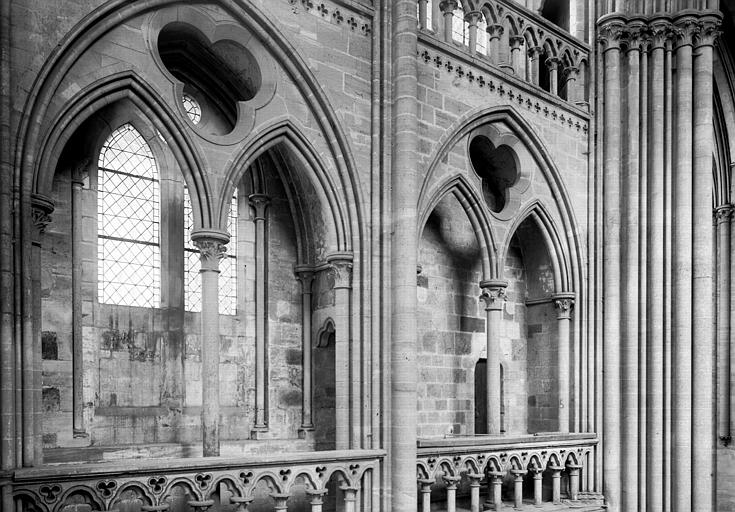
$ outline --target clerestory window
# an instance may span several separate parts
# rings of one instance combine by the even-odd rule
[[[98,299],[103,303],[142,307],[160,307],[160,250],[159,231],[160,217],[159,178],[157,166],[149,146],[139,132],[130,124],[125,124],[113,132],[104,143],[98,159]]]

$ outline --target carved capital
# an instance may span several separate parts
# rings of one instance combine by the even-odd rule
[[[644,49],[645,45],[647,45],[650,35],[648,29],[644,23],[640,21],[630,22],[627,28],[625,36],[625,44],[627,51],[640,51]]]
[[[506,294],[507,282],[501,281],[490,280],[488,281],[482,281],[480,284],[482,291],[480,298],[485,304],[486,311],[497,310],[495,311],[501,310],[506,299]]]
[[[623,38],[625,34],[626,24],[618,18],[610,18],[602,22],[598,27],[598,32],[597,41],[602,47],[603,53],[612,49],[619,49]]]
[[[555,306],[557,310],[557,318],[561,320],[564,319],[570,319],[574,306],[575,298],[575,294],[571,293],[561,293],[557,294],[553,297]]]
[[[733,205],[729,204],[718,206],[714,211],[714,219],[716,224],[727,223],[729,222],[733,214]]]
[[[92,162],[90,158],[86,157],[83,158],[73,167],[71,175],[72,184],[81,185],[83,184],[85,177],[89,175],[90,167]]]
[[[310,294],[311,292],[312,284],[315,277],[315,273],[312,267],[306,266],[300,265],[302,266],[295,266],[294,271],[296,278],[301,284],[302,290],[302,294]]]
[[[570,66],[565,68],[563,74],[565,78],[565,80],[576,80],[579,76],[579,68],[575,66]]]
[[[677,48],[689,45],[690,46],[694,44],[694,40],[700,31],[701,27],[696,17],[691,14],[684,14],[675,20],[673,33],[675,41],[675,47]]]
[[[537,46],[533,47],[529,47],[527,50],[528,55],[532,60],[536,60],[539,59],[540,55],[542,55],[544,51],[544,48],[540,46]]]
[[[219,270],[219,260],[225,256],[226,252],[226,244],[219,240],[198,239],[193,241],[194,245],[200,250],[201,266],[201,270]]]
[[[253,210],[253,220],[257,221],[265,219],[267,208],[270,203],[270,199],[267,195],[263,194],[253,194],[248,197],[250,206]]]
[[[670,41],[674,34],[673,31],[673,24],[668,20],[660,19],[652,21],[649,25],[649,34],[651,49],[665,48],[667,41]]]
[[[335,253],[327,257],[327,261],[329,264],[328,272],[334,281],[334,289],[346,288],[350,288],[352,279],[352,253]]]
[[[48,198],[39,194],[33,194],[31,198],[31,210],[32,222],[35,229],[35,234],[39,236],[45,233],[46,229],[51,222],[51,214],[54,210],[54,203]]]
[[[560,59],[555,57],[551,57],[546,60],[546,64],[547,68],[551,71],[553,70],[557,70],[560,64],[561,64],[561,60]]]
[[[482,15],[481,11],[471,11],[467,13],[466,13],[464,17],[464,21],[465,21],[471,26],[476,26],[481,19],[482,19]]]
[[[713,13],[702,16],[698,24],[699,25],[699,29],[696,34],[695,41],[695,47],[708,46],[713,46],[717,37],[722,33],[719,29],[722,21],[719,16]]]
[[[522,36],[510,36],[509,41],[511,49],[517,49],[521,47],[525,41],[524,37]]]
[[[440,9],[445,15],[449,14],[453,14],[454,10],[458,9],[458,0],[442,0],[439,5],[440,5]]]
[[[500,38],[504,31],[504,27],[499,24],[491,24],[487,26],[486,30],[489,39],[496,39]]]

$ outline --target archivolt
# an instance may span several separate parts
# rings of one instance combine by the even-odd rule
[[[73,65],[94,42],[125,20],[152,10],[179,3],[180,0],[142,0],[134,2],[127,0],[111,0],[86,17],[70,31],[53,52],[42,68],[27,99],[20,125],[15,159],[18,179],[24,194],[37,193],[38,175],[46,171],[41,166],[42,157],[37,149],[43,146],[46,114],[64,78]],[[348,248],[349,241],[362,239],[362,201],[358,184],[356,167],[345,135],[340,127],[340,123],[324,92],[298,52],[279,31],[277,27],[255,6],[244,0],[213,0],[262,40],[293,80],[313,114],[322,132],[338,171],[343,198],[346,203],[344,225],[349,234],[344,236],[343,247]],[[217,211],[222,209],[222,205],[206,204],[207,212],[202,211],[202,228],[216,228],[219,219]],[[202,161],[195,159],[189,163],[192,175],[202,175]]]
[[[183,121],[169,109],[165,101],[133,71],[127,70],[97,80],[88,88],[81,91],[72,99],[54,124],[50,126],[38,152],[38,164],[33,175],[32,189],[34,193],[50,195],[56,164],[64,148],[79,126],[102,108],[118,100],[129,99],[140,111],[162,134],[179,163],[180,169],[188,186],[193,190],[192,199],[199,198],[199,203],[193,205],[194,214],[197,222],[206,225],[210,208],[208,202],[211,195],[207,189],[208,185],[199,172],[203,167],[201,156],[183,126]]]
[[[420,210],[417,236],[419,240],[430,214],[447,194],[453,194],[464,210],[472,227],[482,254],[483,280],[497,278],[498,270],[494,256],[496,249],[490,223],[485,210],[480,206],[481,202],[475,193],[474,189],[468,182],[464,176],[459,175],[451,178],[441,185],[432,196]]]
[[[444,157],[459,141],[477,127],[490,123],[504,123],[524,145],[536,162],[549,187],[561,217],[562,229],[566,234],[568,247],[572,250],[569,256],[568,289],[577,292],[577,304],[582,303],[580,291],[582,289],[584,264],[582,246],[570,199],[563,184],[563,180],[550,155],[532,126],[511,106],[476,109],[459,118],[440,140],[429,166],[421,188],[419,202],[419,212],[428,211],[426,206],[436,195],[433,177],[437,168]],[[497,260],[493,277],[498,277]],[[489,226],[483,229],[490,230]]]

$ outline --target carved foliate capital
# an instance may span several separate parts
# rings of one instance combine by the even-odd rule
[[[673,33],[675,41],[675,47],[678,48],[680,47],[694,44],[694,40],[700,32],[701,28],[697,18],[693,15],[689,14],[685,14],[675,20]]]
[[[295,266],[294,269],[295,277],[301,284],[303,294],[310,294],[313,281],[315,278],[315,273],[312,267],[306,266]]]
[[[714,211],[714,219],[716,224],[729,223],[730,220],[733,214],[733,205],[729,204],[717,207]]]
[[[457,9],[459,4],[457,0],[442,0],[440,3],[440,9],[444,14],[453,13]]]
[[[619,49],[622,41],[625,34],[626,26],[624,22],[618,18],[614,18],[603,21],[598,27],[598,32],[597,41],[602,47],[603,52],[613,49]]]
[[[517,49],[521,47],[525,41],[525,38],[522,36],[510,36],[509,41],[511,49]]]
[[[539,58],[542,53],[543,55],[544,49],[544,48],[540,46],[537,46],[533,47],[529,47],[527,50],[528,56],[533,60],[535,60]]]
[[[650,34],[646,26],[641,22],[630,23],[626,31],[624,43],[627,51],[642,51],[648,43]]]
[[[85,177],[89,175],[91,164],[92,162],[90,158],[86,157],[83,158],[73,167],[71,175],[72,183],[78,185],[83,184]]]
[[[667,20],[655,20],[650,23],[648,29],[651,49],[665,48],[667,42],[670,41],[674,34],[673,31],[673,26],[671,22]]]
[[[555,306],[557,310],[557,318],[561,320],[562,319],[570,319],[574,307],[575,297],[574,293],[561,293],[563,294],[558,294],[553,297]]]
[[[37,236],[44,234],[48,226],[52,222],[51,215],[54,210],[54,203],[48,198],[39,194],[33,194],[31,198],[31,210],[32,222]]]
[[[202,270],[219,270],[219,260],[225,256],[226,252],[226,244],[221,241],[217,240],[198,239],[193,241],[194,245],[200,250],[201,266]]]
[[[253,194],[248,197],[250,205],[253,211],[253,220],[264,220],[266,214],[267,208],[270,203],[270,197],[264,194]]]
[[[695,47],[708,46],[713,46],[717,37],[722,33],[719,29],[722,21],[718,15],[713,14],[709,14],[702,17],[699,22],[699,29],[696,34],[695,41]]]
[[[466,13],[464,17],[464,21],[465,21],[471,26],[476,26],[481,19],[482,19],[482,15],[481,11],[471,11],[467,13]]]
[[[327,261],[329,265],[328,271],[334,282],[334,289],[345,288],[350,288],[352,279],[352,270],[353,266],[351,253],[336,253],[327,257]]]
[[[502,309],[506,299],[507,282],[490,280],[492,281],[484,281],[480,283],[482,290],[480,298],[485,304],[486,311],[496,310],[497,311]]]
[[[504,27],[499,24],[491,24],[487,26],[486,30],[489,39],[495,39],[500,38],[504,31]]]
[[[557,70],[561,63],[560,59],[556,57],[551,57],[546,60],[546,65],[549,70]]]

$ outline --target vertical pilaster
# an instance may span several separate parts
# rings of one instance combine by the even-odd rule
[[[200,251],[200,272],[202,292],[201,327],[200,337],[201,343],[202,393],[202,411],[201,415],[203,456],[219,456],[219,417],[220,413],[219,394],[219,364],[220,344],[219,321],[219,261],[224,256],[229,236],[222,231],[194,231],[191,236],[193,242]]]
[[[575,297],[575,293],[562,293],[554,295],[554,301],[557,312],[558,334],[558,411],[559,431],[566,433],[570,431],[570,403],[571,391],[570,387],[572,366],[571,368],[570,346],[572,341],[570,335],[571,331],[572,315]]]
[[[350,325],[350,303],[352,272],[352,265],[351,254],[334,254],[327,257],[330,264],[330,272],[334,285],[335,361],[335,379],[336,449],[359,448],[359,381],[355,382],[354,375],[355,369],[359,380],[359,367],[355,368],[354,359],[360,353],[351,346]]]
[[[716,252],[717,270],[717,374],[717,437],[726,445],[731,441],[731,432],[730,428],[731,414],[729,399],[730,395],[730,370],[731,358],[729,338],[730,334],[730,285],[731,254],[730,225],[733,215],[733,207],[730,203],[716,208],[715,213],[717,236]]]
[[[269,396],[268,373],[268,342],[267,338],[268,314],[268,268],[267,255],[268,251],[267,228],[267,217],[270,201],[269,197],[263,194],[251,194],[249,200],[253,215],[253,221],[255,225],[255,312],[256,372],[255,385],[256,389],[255,398],[255,421],[251,433],[251,437],[256,439],[268,431]]]
[[[302,419],[301,426],[299,430],[299,436],[305,439],[307,432],[314,431],[313,418],[313,399],[312,376],[313,372],[312,363],[312,328],[311,324],[312,314],[311,306],[312,298],[312,286],[314,279],[314,273],[311,268],[297,267],[295,270],[296,276],[301,285],[302,297]]]
[[[712,223],[712,191],[713,187],[712,158],[714,151],[713,114],[713,47],[721,19],[721,14],[704,14],[700,17],[695,37],[693,72],[693,212],[693,278],[692,295],[696,299],[693,305],[692,328],[696,336],[696,346],[692,358],[693,409],[692,414],[693,461],[692,466],[693,510],[705,512],[715,509],[716,390],[716,349],[714,325],[714,266],[713,261],[714,245]]]
[[[390,356],[390,441],[391,509],[397,511],[415,510],[417,500],[417,487],[410,475],[415,474],[416,456],[417,385],[416,328],[417,294],[416,290],[417,238],[418,171],[417,166],[418,123],[417,114],[417,62],[416,9],[414,0],[395,0],[391,2],[392,12],[392,110],[391,221],[390,229],[391,297],[392,306]]]
[[[624,26],[623,21],[615,17],[608,17],[600,21],[598,40],[603,50],[604,81],[603,166],[603,255],[604,312],[603,339],[603,386],[604,392],[603,419],[603,490],[610,512],[620,511],[621,480],[620,433],[621,423],[620,350],[619,346],[621,311],[620,281],[621,269],[621,148],[622,144],[621,129],[621,117],[619,105],[621,88],[620,63],[620,41]]]
[[[501,413],[500,390],[501,386],[500,363],[500,353],[499,336],[502,319],[502,310],[505,302],[507,282],[494,280],[486,280],[479,283],[482,290],[480,298],[485,304],[486,316],[486,347],[487,361],[486,365],[487,417],[487,434],[497,434],[501,432]]]

